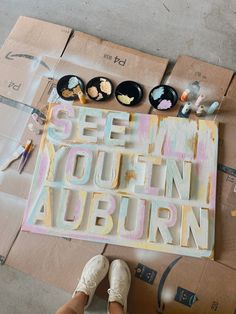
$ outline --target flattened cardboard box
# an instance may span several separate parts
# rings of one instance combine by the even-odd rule
[[[152,87],[160,84],[168,63],[167,59],[151,55],[129,48],[118,45],[98,38],[93,36],[76,31],[69,42],[61,59],[55,69],[54,78],[58,79],[63,75],[75,73],[87,82],[94,77],[99,76],[104,76],[110,78],[115,86],[123,81],[130,80],[138,82],[144,88],[144,96],[140,104],[135,106],[125,107],[118,103],[113,96],[112,100],[102,102],[88,101],[87,106],[96,108],[109,109],[132,112],[143,113],[148,113],[150,106],[148,99],[148,94]]]
[[[192,82],[196,81],[199,82],[200,88],[199,94],[204,94],[206,97],[203,102],[203,104],[209,105],[215,101],[221,102],[222,98],[226,93],[233,76],[233,71],[228,69],[204,62],[188,56],[180,56],[175,64],[171,73],[166,82],[166,84],[171,86],[175,88],[179,96],[180,97],[184,90],[186,90]],[[179,110],[181,105],[183,105],[182,101],[178,101],[175,107],[167,111],[161,112],[161,114],[169,115],[173,116],[177,116]],[[198,119],[195,114],[191,113],[190,118],[194,119]],[[214,119],[216,115],[212,115],[205,118],[206,119]],[[160,113],[160,111],[154,109],[153,113]],[[201,119],[205,119],[202,116]]]
[[[125,259],[128,263],[131,271],[132,277],[131,287],[128,302],[128,309],[129,313],[141,314],[144,313],[152,314],[156,313],[161,314],[210,313],[214,312],[224,314],[234,314],[236,309],[236,301],[235,297],[236,291],[236,271],[232,270],[213,261],[208,261],[204,259],[198,259],[154,252],[146,252],[143,250],[108,245],[105,250],[104,255],[111,260],[118,258]],[[98,294],[102,297],[107,297],[105,292],[108,287],[108,281],[100,286]]]
[[[91,101],[88,96],[86,106],[96,108],[106,109],[142,113],[148,113],[150,109],[150,105],[148,99],[148,94],[154,85],[159,85],[164,74],[168,63],[167,59],[156,57],[128,48],[114,44],[80,32],[75,32],[69,42],[61,59],[59,59],[57,64],[48,58],[46,59],[48,63],[54,64],[51,76],[54,78],[54,81],[42,78],[40,90],[37,92],[33,100],[34,106],[43,99],[46,101],[49,97],[51,100],[50,94],[55,88],[57,81],[63,76],[71,74],[81,77],[84,82],[87,82],[94,77],[102,76],[107,77],[111,80],[115,87],[124,80],[134,80],[140,83],[144,90],[144,96],[141,102],[135,106],[123,106],[116,100],[114,94],[111,100],[101,102]],[[117,56],[122,54],[124,61],[116,61]],[[80,104],[78,101],[74,103]],[[146,69],[141,71],[140,69]]]
[[[33,96],[37,89],[42,76],[46,76],[50,75],[51,70],[63,51],[71,33],[71,29],[66,27],[26,17],[20,17],[0,50],[0,71],[5,74],[0,79],[0,95],[8,98],[26,103],[30,106]],[[52,58],[51,63],[45,62],[44,58],[47,56]]]
[[[5,74],[0,79],[0,95],[11,98],[14,105],[14,100],[26,102],[29,106],[41,80],[41,76],[50,73],[49,69],[53,68],[64,49],[70,35],[71,29],[58,25],[26,17],[20,17],[0,50],[0,71]],[[0,190],[1,203],[0,204],[0,233],[1,237],[0,248],[1,261],[4,261],[20,229],[24,210],[30,186],[31,178],[37,153],[37,145],[23,173],[19,176],[17,169],[18,162],[15,163],[1,175]],[[32,133],[27,130],[18,144],[25,144],[27,139],[32,138]],[[20,111],[16,109],[1,103],[5,110],[10,114],[12,110]],[[17,130],[19,121],[15,121],[11,127]],[[39,143],[39,137],[33,136],[33,140],[35,144]],[[0,116],[2,120],[6,117],[6,114]],[[49,55],[51,58],[44,58]],[[3,125],[4,121],[0,123]]]
[[[20,232],[11,250],[7,259],[7,265],[11,266],[30,275],[64,290],[72,292],[75,288],[77,284],[83,268],[86,262],[95,255],[103,253],[105,245],[91,242],[52,237],[50,236],[38,235],[25,232]]]
[[[216,260],[226,265],[236,269],[236,232],[235,234],[236,226],[236,145],[235,141],[236,127],[236,102],[234,96],[234,92],[236,89],[236,79],[234,77],[228,91],[227,96],[223,99],[220,110],[216,117],[216,118],[220,123],[221,128],[220,129],[219,161],[218,170],[218,193],[216,225],[216,247],[215,252]]]
[[[111,47],[112,51],[117,54],[124,51],[125,55],[129,57],[129,62],[132,66],[125,66],[126,71],[122,72],[123,67],[121,62],[110,70],[109,75],[119,76],[121,79],[126,80],[121,76],[133,71],[133,65],[148,69],[149,73],[145,75],[146,80],[149,76],[156,77],[157,84],[159,83],[165,71],[168,61],[167,59],[152,56],[134,50],[110,43],[86,34],[76,32],[73,38],[69,41],[68,50],[66,48],[66,61],[58,60],[65,48],[71,32],[70,28],[21,16],[0,51],[0,70],[4,71],[8,74],[0,81],[0,94],[13,100],[21,101],[34,106],[40,109],[44,107],[49,95],[47,92],[52,90],[52,80],[41,80],[45,76],[54,76],[58,78],[62,75],[70,73],[80,72],[81,66],[78,60],[83,60],[83,56],[79,56],[81,48],[87,57],[85,64],[89,64],[88,71],[92,76],[94,72],[101,74],[99,71],[104,69],[103,61],[106,63],[106,58],[102,58],[99,66],[100,52],[105,47]],[[26,128],[21,140],[22,144],[26,142],[27,139],[32,138],[36,146],[34,151],[21,176],[17,175],[17,164],[12,165],[10,169],[6,172],[3,183],[0,188],[0,191],[9,193],[20,198],[24,202],[28,195],[32,173],[33,173],[40,137],[34,135]],[[4,246],[0,251],[3,260],[5,259],[18,233],[23,214],[23,207],[14,218],[13,215],[6,220],[6,215],[5,211],[1,211],[2,217],[0,220],[0,230],[2,230],[2,242]],[[90,62],[89,52],[86,47],[92,44],[96,42],[98,54],[93,51]],[[149,105],[140,105],[140,110],[146,112],[149,110]],[[8,232],[4,231],[6,221],[8,225]],[[132,109],[119,105],[123,109],[130,110]],[[14,207],[11,202],[11,208],[13,214],[14,212]],[[99,56],[96,62],[94,63],[97,54]],[[85,68],[83,74],[88,75]],[[139,68],[136,73],[141,73]],[[76,64],[72,63],[75,59]],[[135,60],[133,64],[132,58]]]
[[[5,74],[0,79],[0,95],[16,101],[24,102],[30,105],[36,91],[43,75],[48,75],[53,68],[64,49],[71,32],[70,28],[26,17],[20,17],[0,50],[0,71]],[[32,155],[27,166],[20,177],[17,171],[17,162],[2,174],[0,186],[1,199],[0,212],[0,232],[1,236],[0,251],[1,260],[4,261],[18,233],[20,228],[26,201],[30,186],[31,177],[34,167],[34,160],[37,153],[35,149]],[[23,145],[27,139],[32,138],[32,134],[28,131],[20,141]],[[1,103],[9,113],[13,110],[17,110]],[[19,121],[10,126],[17,129]],[[3,120],[7,116],[2,114],[1,119]],[[32,139],[37,145],[37,138]],[[46,58],[47,55],[52,58]]]

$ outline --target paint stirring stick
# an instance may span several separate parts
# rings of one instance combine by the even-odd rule
[[[26,154],[23,162],[21,165],[21,167],[19,169],[19,173],[21,174],[26,164],[26,163],[28,160],[34,148],[34,145],[32,144]]]
[[[5,170],[10,166],[12,162],[18,159],[23,153],[25,149],[24,147],[20,145],[17,149],[0,167],[0,171],[4,171]]]
[[[79,99],[81,103],[82,104],[86,104],[87,101],[85,95],[81,89],[80,85],[77,85],[73,90],[73,92],[78,94]]]
[[[79,83],[79,81],[77,77],[74,76],[70,78],[68,84],[68,88],[73,90],[73,93],[78,95],[79,101],[80,99],[81,104],[86,104],[86,99],[85,95],[81,89],[81,87]]]
[[[23,163],[28,151],[29,151],[30,148],[32,144],[32,140],[27,140],[27,142],[25,146],[25,149],[22,155],[18,169],[19,172],[19,170],[21,167],[21,166]]]

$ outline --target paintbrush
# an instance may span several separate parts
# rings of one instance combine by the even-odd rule
[[[22,164],[23,164],[25,158],[32,144],[32,140],[27,140],[27,142],[25,146],[25,149],[23,153],[19,164],[18,170],[19,172],[19,168],[20,170]]]
[[[23,153],[25,149],[21,144],[17,149],[0,167],[0,171],[3,171],[7,169],[11,164],[13,162],[19,158],[20,158],[20,157]]]
[[[32,152],[34,148],[34,146],[32,143],[31,145],[25,156],[24,160],[19,169],[19,173],[21,174],[28,160],[29,159]]]

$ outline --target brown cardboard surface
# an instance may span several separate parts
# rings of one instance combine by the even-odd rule
[[[84,266],[87,261],[94,256],[102,253],[104,249],[104,245],[85,241],[67,239],[28,233],[26,232],[20,232],[12,248],[6,261],[7,265],[11,266],[29,274],[41,280],[63,289],[67,291],[72,292],[75,288]]]
[[[219,157],[219,164],[222,166],[218,172],[218,195],[217,202],[216,225],[216,241],[215,256],[217,261],[236,269],[236,217],[231,214],[236,210],[236,147],[235,143],[236,125],[236,100],[227,95],[223,100],[221,106],[216,118],[220,123],[220,134]],[[236,81],[233,79],[231,86],[235,85]],[[230,169],[235,170],[232,174]],[[229,95],[232,95],[231,91]]]
[[[0,50],[0,71],[5,74],[0,77],[0,95],[21,102],[31,105],[34,94],[37,89],[43,75],[49,75],[60,57],[64,49],[71,32],[70,28],[26,17],[20,17]],[[26,128],[22,137],[17,139],[18,144],[25,144],[28,139],[32,139],[36,146],[22,174],[20,176],[17,170],[19,161],[16,162],[1,175],[0,186],[1,196],[3,199],[0,206],[0,225],[1,235],[0,254],[4,259],[7,255],[19,231],[21,225],[25,203],[29,190],[37,152],[38,145],[40,138],[29,131],[26,123]],[[1,117],[1,128],[7,132],[11,127],[17,135],[19,128],[19,119],[15,121],[10,120],[13,111],[21,111],[1,103],[1,114],[3,109],[6,111]],[[28,122],[33,122],[30,117]],[[16,140],[13,135],[12,141]]]
[[[226,96],[231,97],[229,98],[234,98],[235,100],[236,94],[236,76],[235,74],[230,85],[227,92]]]
[[[94,77],[103,76],[110,78],[115,86],[125,80],[134,80],[140,83],[144,90],[144,96],[140,104],[136,106],[122,106],[113,96],[111,100],[98,103],[87,98],[87,102],[85,106],[96,108],[111,109],[132,112],[148,113],[150,109],[150,105],[148,99],[148,93],[153,86],[160,83],[166,69],[168,61],[167,59],[161,58],[143,53],[136,50],[117,45],[80,32],[75,32],[69,42],[62,57],[56,62],[49,58],[46,59],[53,63],[51,74],[55,81],[48,80],[47,83],[44,77],[41,81],[40,87],[36,93],[36,96],[32,102],[37,106],[37,100],[43,98],[46,103],[52,89],[52,84],[56,86],[56,83],[62,76],[70,74],[78,75],[86,83]],[[124,66],[119,64],[120,61],[115,62],[117,55],[123,55]],[[113,58],[111,59],[103,56],[109,56]],[[140,71],[140,67],[145,70]]]
[[[168,63],[168,59],[151,55],[129,48],[115,44],[87,34],[76,31],[73,35],[68,44],[63,55],[62,59],[73,63],[99,72],[117,76],[122,80],[135,80],[141,84],[143,83],[150,87],[152,87],[159,83],[160,83]]]
[[[226,93],[233,76],[233,71],[228,69],[207,63],[188,56],[180,56],[177,61],[171,73],[166,82],[166,84],[171,86],[175,88],[180,98],[183,91],[187,89],[188,85],[195,81],[200,81],[200,93],[204,94],[206,97],[204,101],[206,105],[210,104],[215,101],[221,102],[222,98]],[[162,111],[161,114],[176,116],[178,112],[180,107],[183,103],[179,101],[178,102],[175,107],[165,112]],[[206,119],[214,119],[215,115],[207,116]],[[197,117],[193,113],[189,116],[194,119]],[[156,113],[160,113],[158,110],[152,110]]]
[[[148,99],[148,93],[154,86],[160,84],[168,63],[167,59],[143,53],[139,51],[115,44],[78,31],[74,33],[67,46],[61,60],[55,70],[54,78],[58,79],[62,76],[68,74],[76,74],[82,78],[86,83],[95,76],[104,76],[110,78],[115,86],[126,80],[132,80],[141,84],[144,89],[144,96],[142,102],[136,106],[130,107],[125,107],[118,103],[114,97],[109,101],[97,103],[93,101],[88,101],[87,106],[92,107],[97,107],[105,109],[112,109],[133,112],[148,113],[150,106]]]
[[[57,60],[62,54],[71,32],[70,28],[26,17],[20,17],[0,50],[0,72],[5,74],[0,79],[0,94],[5,97],[24,102],[30,105],[35,92],[43,75],[49,76]],[[53,57],[57,59],[45,59],[45,57]]]
[[[0,245],[0,264],[4,262],[13,243],[17,235],[21,225],[24,211],[26,204],[26,200],[6,193],[0,192],[0,240],[1,238]]]
[[[194,313],[208,313],[215,312],[224,314],[229,313],[233,314],[236,307],[236,301],[235,297],[236,289],[236,272],[213,261],[208,261],[204,259],[196,259],[152,252],[148,252],[138,249],[131,249],[109,245],[105,249],[104,254],[111,260],[118,258],[126,260],[129,265],[132,276],[132,280],[128,303],[128,312],[137,314],[145,313],[152,314],[156,313],[171,314]],[[138,262],[158,272],[153,284],[143,281],[135,276]],[[185,298],[183,288],[195,294],[198,300],[192,303],[189,299],[189,306],[183,304]],[[105,290],[109,287],[106,281],[99,289],[99,296],[105,296]],[[175,301],[178,287],[182,288],[182,295],[179,293],[179,302]]]
[[[7,255],[9,250],[13,243],[16,236],[19,231],[21,224],[23,212],[26,204],[27,194],[25,194],[25,190],[30,187],[31,178],[29,174],[23,173],[21,178],[17,171],[17,168],[19,161],[15,161],[12,165],[12,167],[4,171],[0,171],[0,249],[0,253],[3,261]],[[16,150],[20,144],[22,132],[23,132],[26,124],[29,117],[28,113],[19,110],[13,107],[0,103],[0,114],[1,118],[0,129],[0,160],[1,166]]]

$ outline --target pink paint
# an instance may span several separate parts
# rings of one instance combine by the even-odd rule
[[[111,215],[112,214],[113,214],[116,208],[116,202],[115,198],[111,195],[106,195],[108,196],[108,200],[109,206],[107,210],[107,213]]]
[[[175,145],[175,141],[168,136],[166,136],[163,146],[163,156],[166,158],[175,158],[179,160],[183,160],[187,158],[193,158],[192,153],[188,153],[179,151],[174,151],[179,148],[177,147],[172,147]]]
[[[73,175],[75,163],[75,159],[78,152],[79,150],[81,153],[81,148],[77,147],[73,147],[75,148],[71,148],[68,154],[66,166],[65,171],[67,175]]]
[[[171,227],[175,225],[177,220],[177,209],[173,204],[169,203],[168,206],[168,210],[169,208],[170,215],[169,219],[165,221],[165,225],[169,227]]]
[[[151,118],[147,115],[142,115],[142,116],[140,115],[138,119],[139,119],[138,127],[138,131],[139,139],[144,139],[146,141],[149,136],[150,119]]]
[[[38,187],[36,188],[40,189],[43,184],[46,177],[46,175],[49,165],[50,162],[48,157],[46,153],[44,152],[42,152],[40,156],[40,161],[38,173],[37,180]]]
[[[165,99],[161,101],[157,107],[157,109],[164,110],[166,110],[172,107],[172,102],[169,100],[165,100]]]
[[[168,136],[166,136],[165,139],[163,146],[163,153],[164,157],[168,157],[171,156],[172,148],[171,149],[172,143],[171,138]]]
[[[73,107],[70,105],[61,104],[54,107],[53,106],[52,113],[52,117],[51,121],[56,127],[63,128],[63,138],[65,138],[69,136],[72,128],[72,123],[68,117],[72,118],[73,118],[75,114],[74,111]],[[61,111],[66,113],[67,115],[67,117],[65,118],[59,118],[58,116]]]
[[[217,173],[215,171],[213,174],[212,172],[211,179],[211,193],[209,202],[210,208],[211,209],[215,208],[216,198],[217,177]]]
[[[82,211],[81,209],[82,205],[81,207],[81,202],[80,198],[79,198],[76,203],[76,205],[74,211],[74,221],[78,220],[80,217]]]
[[[125,230],[125,226],[123,226],[123,231],[121,231],[120,236],[127,239],[133,240],[137,240],[142,238],[144,230],[144,226],[146,207],[146,201],[144,200],[140,200],[139,203],[140,204],[138,208],[137,207],[136,219],[136,223],[135,230],[131,231],[129,231]],[[124,208],[122,214],[125,214],[124,220],[123,220],[125,223],[125,219],[127,215],[128,208],[125,209]]]
[[[197,150],[196,160],[199,161],[203,161],[207,159],[207,151],[206,153],[207,148],[206,145],[206,141],[198,141]]]

